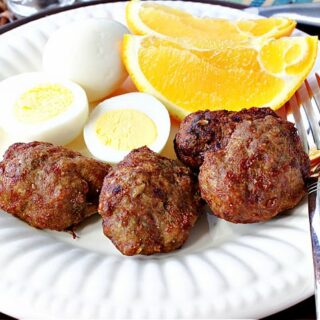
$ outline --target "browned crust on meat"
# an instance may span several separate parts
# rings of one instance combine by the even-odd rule
[[[103,229],[106,236],[110,238],[115,245],[123,254],[128,255],[142,254],[149,255],[154,253],[167,252],[180,248],[187,239],[191,228],[197,220],[200,200],[195,177],[188,168],[174,161],[160,156],[146,147],[142,147],[131,152],[125,159],[112,169],[105,178],[100,197],[99,212],[103,219]]]
[[[228,143],[230,137],[238,124],[245,120],[252,120],[264,118],[268,115],[278,117],[275,112],[268,108],[252,108],[250,109],[244,109],[239,112],[235,112],[223,110],[219,111],[210,111],[208,110],[195,112],[187,116],[182,122],[174,140],[174,147],[178,158],[185,164],[194,169],[198,169],[204,160],[204,155],[208,150],[212,150],[216,151],[224,148]]]
[[[4,159],[0,164],[0,208],[12,214],[37,228],[43,229],[64,230],[73,225],[77,224],[90,215],[97,212],[98,198],[104,178],[111,166],[83,156],[79,153],[67,149],[63,147],[41,142],[33,142],[31,143],[17,143],[11,146],[4,155]]]
[[[298,204],[305,194],[305,180],[309,174],[310,165],[308,156],[304,152],[299,138],[293,124],[272,115],[267,115],[263,118],[251,120],[245,119],[238,124],[229,138],[227,145],[222,150],[212,150],[205,153],[203,165],[200,167],[199,182],[202,196],[208,203],[216,216],[235,223],[249,223],[269,220],[280,212],[291,208]]]

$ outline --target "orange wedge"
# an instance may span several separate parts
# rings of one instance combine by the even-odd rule
[[[148,35],[163,36],[169,38],[178,38],[186,46],[203,49],[211,49],[221,45],[222,40],[225,47],[227,43],[237,41],[245,41],[259,37],[272,38],[277,38],[290,35],[297,24],[293,20],[282,18],[274,18],[250,20],[244,20],[232,21],[224,19],[204,18],[197,18],[181,10],[176,9],[160,4],[150,2],[130,1],[126,8],[126,18],[128,26],[134,34],[141,35]]]
[[[208,109],[213,110],[224,109],[237,111],[243,108],[249,108],[253,106],[262,107],[268,106],[274,109],[280,108],[293,94],[302,83],[311,70],[316,58],[318,45],[317,37],[287,37],[279,39],[265,39],[254,44],[250,43],[212,50],[196,50],[184,47],[179,43],[152,36],[143,36],[125,35],[123,45],[123,59],[127,69],[134,83],[140,91],[149,93],[162,100],[174,117],[182,119],[188,114],[194,111]]]

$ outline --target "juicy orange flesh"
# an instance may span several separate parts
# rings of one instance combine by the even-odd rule
[[[138,1],[131,1],[127,7],[127,22],[133,32],[140,35],[150,35],[146,37],[125,36],[124,60],[130,75],[139,90],[153,94],[165,102],[170,112],[181,119],[188,113],[201,109],[224,109],[237,111],[243,108],[269,106],[274,109],[280,108],[301,84],[313,66],[316,58],[318,45],[317,37],[280,38],[291,34],[296,23],[288,19],[278,18],[232,21],[214,18],[198,18],[180,10],[156,3],[142,3]],[[157,38],[159,34],[165,36]]]
[[[200,48],[207,48],[211,47],[219,40],[240,41],[248,39],[247,35],[240,33],[235,24],[223,19],[202,19],[194,17],[184,12],[168,7],[156,4],[143,4],[143,10],[140,10],[139,15],[144,24],[154,31],[166,36],[178,38],[181,41],[188,45]]]
[[[301,47],[297,44],[294,44],[287,50],[284,57],[285,61],[287,64],[291,64],[296,61],[296,59],[300,57],[302,53]]]
[[[284,60],[285,51],[287,50],[287,46],[285,46],[285,43],[273,42],[272,42],[267,45],[263,47],[260,54],[261,60],[264,66],[269,72],[274,73],[279,73],[283,71],[286,65],[285,58]]]
[[[305,52],[298,44],[294,44],[286,53],[285,58],[287,62],[286,72],[291,75],[294,75],[298,74],[310,64],[310,60],[309,56]],[[307,45],[308,47],[312,47],[312,41],[310,37],[308,37],[307,39],[306,37]]]
[[[183,43],[193,47],[201,49],[208,48],[214,48],[219,45],[219,41],[223,40],[225,43],[237,41],[244,41],[254,37],[261,36],[265,34],[269,34],[275,37],[290,34],[294,28],[295,24],[292,20],[272,18],[266,19],[239,21],[230,21],[225,19],[199,18],[193,16],[185,12],[159,4],[143,3],[139,12],[139,18],[149,29],[166,36],[178,39]],[[145,32],[139,32],[133,27],[132,29],[138,34],[145,34]],[[129,20],[127,24],[135,23]]]
[[[289,26],[291,24],[289,20],[286,20],[274,18],[268,18],[270,19],[248,20],[238,21],[237,23],[238,27],[241,31],[248,32],[253,36],[258,37],[258,36],[262,36],[271,32],[275,30],[276,29],[284,29]]]
[[[269,72],[274,73],[286,72],[289,75],[298,75],[301,71],[308,67],[309,63],[308,55],[304,54],[304,48],[302,47],[305,43],[299,42],[299,38],[285,38],[275,41],[271,41],[263,47],[260,53],[261,62],[264,68],[268,70]],[[306,42],[307,48],[312,46],[312,38],[306,38]]]
[[[282,89],[285,85],[283,80],[275,77],[262,70],[257,60],[258,52],[252,48],[240,48],[233,49],[229,48],[219,52],[214,51],[208,52],[189,50],[168,41],[151,37],[143,40],[138,54],[138,58],[141,70],[152,86],[157,91],[173,103],[191,112],[201,109],[220,109],[237,110],[254,106],[262,106],[272,100]]]

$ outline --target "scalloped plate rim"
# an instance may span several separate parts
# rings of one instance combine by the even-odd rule
[[[57,313],[65,317],[67,316],[63,312],[55,310],[52,306],[55,302],[51,302],[50,308],[49,313],[44,313],[44,309],[36,309],[28,304],[25,299],[25,295],[32,301],[32,294],[30,293],[30,289],[26,289],[22,295],[14,291],[16,290],[20,291],[23,285],[8,281],[0,281],[0,309],[2,311],[19,318],[32,318],[36,317],[57,318]],[[99,8],[105,8],[106,11],[109,10],[116,12],[121,7],[125,5],[124,1],[115,3],[97,4],[66,11],[45,17],[39,19],[18,27],[17,28],[7,32],[0,36],[0,46],[13,40],[13,36],[18,35],[29,28],[34,24],[37,28],[43,24],[53,23],[54,18],[70,20],[71,14],[78,12],[78,16],[81,17],[81,14],[88,14],[92,11],[97,13]],[[304,258],[305,262],[301,264],[300,269],[295,271],[296,278],[290,280],[293,281],[303,280],[307,283],[301,283],[300,286],[306,286],[301,292],[295,292],[290,299],[283,301],[268,308],[262,308],[261,312],[246,310],[245,315],[254,318],[260,318],[284,309],[308,297],[312,294],[313,288],[312,281],[313,277],[309,274],[305,275],[302,265],[309,267],[311,255],[307,252]],[[252,16],[250,14],[233,9],[219,6],[213,6],[209,4],[175,1],[168,1],[172,5],[183,6],[187,8],[191,7],[198,11],[205,12],[205,11],[214,8],[222,14],[229,12],[235,15]],[[28,226],[25,226],[22,222],[14,220],[11,216],[0,216],[0,222],[7,220],[10,230],[10,226],[13,222],[14,228],[21,228],[27,233],[30,231]],[[176,314],[183,319],[186,314],[181,310],[181,305],[173,307],[172,310],[165,310],[162,314]],[[202,313],[206,317],[218,316],[221,317],[221,314],[213,314],[209,312],[210,308],[209,308],[207,313]],[[76,316],[82,317],[90,316],[90,310],[76,315]],[[0,239],[2,239],[3,233],[6,235],[2,228],[0,226]],[[7,244],[0,244],[0,250],[5,248]],[[306,202],[301,207],[305,213],[306,207]],[[20,299],[19,311],[17,311],[17,303]],[[69,304],[71,303],[69,295],[66,299]],[[98,316],[105,316],[106,314],[102,312]],[[48,294],[48,292],[41,292],[44,296]],[[44,237],[48,237],[46,234],[40,232]],[[11,244],[13,248],[17,249],[15,244]],[[76,248],[77,253],[82,252],[81,249],[77,251],[78,247]],[[307,218],[303,217],[305,223],[307,222]],[[59,245],[59,240],[54,245]],[[2,271],[1,263],[0,265],[0,271]],[[98,315],[92,311],[91,315],[93,314]],[[130,258],[125,258],[128,262]],[[121,314],[116,314],[116,316],[121,316]],[[50,240],[51,236],[49,236],[50,241],[55,242],[55,241]],[[0,255],[0,264],[2,260]],[[310,246],[309,242],[306,246]],[[18,259],[21,257],[13,257]],[[5,294],[4,290],[8,290]],[[318,66],[319,64],[319,58],[318,60]],[[209,305],[208,303],[209,299],[206,303]],[[69,244],[65,246],[70,246]],[[290,281],[286,279],[289,283]]]

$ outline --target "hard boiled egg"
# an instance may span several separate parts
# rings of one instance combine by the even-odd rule
[[[21,74],[8,78],[0,83],[0,95],[1,99],[0,112],[0,125],[6,132],[12,142],[28,142],[37,140],[62,145],[69,143],[81,132],[87,119],[89,110],[87,97],[83,89],[78,85],[70,81],[55,77],[49,76],[43,73],[35,72]]]
[[[129,32],[127,28],[120,23],[113,20],[92,18],[79,21],[64,26],[54,33],[49,39],[45,47],[43,57],[43,69],[47,72],[54,75],[69,79],[79,84],[86,91],[89,101],[95,101],[103,99],[121,85],[128,75],[122,62],[120,53],[122,40],[124,34]]]
[[[155,152],[161,152],[167,142],[170,131],[170,118],[167,110],[162,103],[152,96],[144,93],[134,92],[114,97],[106,100],[99,104],[91,114],[87,123],[84,129],[84,136],[85,142],[91,154],[99,160],[111,163],[116,163],[120,161],[133,149],[146,145]]]

